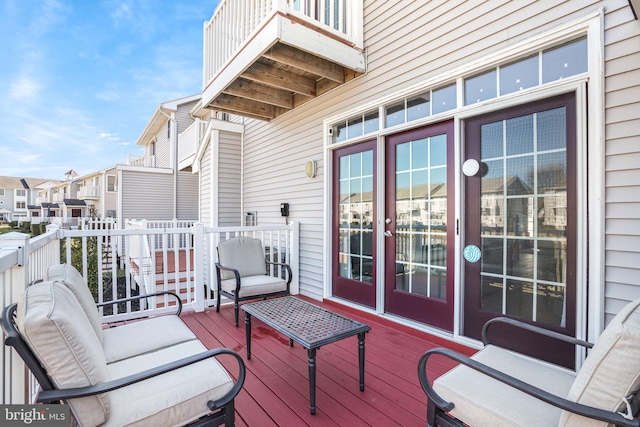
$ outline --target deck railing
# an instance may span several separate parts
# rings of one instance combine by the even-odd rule
[[[210,20],[204,23],[203,88],[206,88],[217,74],[249,40],[250,40],[277,14],[292,16],[310,26],[317,28],[359,48],[363,48],[362,36],[363,32],[362,24],[363,4],[362,0],[222,0]]]
[[[298,293],[298,246],[299,226],[296,222],[286,226],[235,227],[208,227],[201,223],[161,222],[146,221],[146,227],[119,229],[107,227],[71,230],[61,229],[55,225],[49,225],[45,234],[33,238],[21,233],[10,233],[0,236],[0,309],[16,301],[31,281],[46,278],[46,271],[50,266],[65,262],[73,264],[84,277],[98,302],[106,302],[138,294],[144,294],[162,290],[175,292],[182,298],[184,311],[203,311],[217,303],[211,291],[216,289],[214,264],[217,257],[215,248],[218,242],[240,235],[251,236],[262,240],[266,259],[286,261],[293,270],[292,293]],[[3,386],[0,390],[0,397],[4,404],[34,403],[38,387],[15,352],[3,345],[0,354],[0,376]],[[122,321],[143,315],[150,316],[174,311],[169,298],[160,297],[146,299],[142,304],[119,304],[101,310],[104,323]],[[276,269],[269,274],[281,275],[282,271]],[[119,250],[121,242],[126,250]]]

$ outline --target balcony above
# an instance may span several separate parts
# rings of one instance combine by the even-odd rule
[[[363,0],[319,0],[315,1],[285,0],[223,0],[210,21],[204,25],[204,56],[202,105],[206,108],[256,119],[269,121],[334,88],[342,85],[365,72],[366,62],[363,46]]]
[[[100,188],[97,186],[82,186],[78,191],[78,199],[83,200],[98,200],[100,197]]]

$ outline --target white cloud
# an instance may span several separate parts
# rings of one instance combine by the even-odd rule
[[[9,92],[8,94],[11,99],[17,101],[27,99],[32,99],[36,98],[39,92],[40,88],[40,84],[34,79],[24,76],[26,77],[20,77],[9,84]]]

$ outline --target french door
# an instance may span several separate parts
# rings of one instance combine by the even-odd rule
[[[463,285],[464,291],[464,335],[479,339],[483,324],[495,316],[506,316],[532,323],[571,336],[575,336],[576,320],[576,128],[575,95],[568,94],[471,119],[465,122],[464,170],[468,176],[463,177],[464,193]],[[537,357],[570,367],[574,365],[575,357],[573,346],[548,339],[539,339],[530,334],[497,328],[492,336],[507,344]]]
[[[334,175],[333,180],[333,263],[332,281],[333,287],[333,295],[373,308],[376,303],[376,216],[375,212],[376,200],[376,141],[373,140],[337,150],[333,154]]]
[[[454,170],[451,166],[454,154],[453,121],[416,129],[387,137],[386,142],[385,237],[385,311],[450,331],[453,329],[453,270],[455,227],[454,207]]]

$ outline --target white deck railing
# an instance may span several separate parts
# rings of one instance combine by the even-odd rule
[[[216,75],[233,56],[250,40],[277,14],[288,15],[341,39],[354,46],[363,48],[362,34],[363,34],[362,22],[363,4],[361,0],[222,0],[209,21],[205,22],[203,32],[204,36],[203,87],[206,88]]]
[[[285,226],[237,227],[208,227],[200,223],[162,222],[146,221],[146,227],[119,229],[107,227],[92,229],[66,230],[54,225],[47,226],[47,233],[34,238],[22,233],[10,233],[0,236],[0,309],[16,301],[31,281],[45,278],[48,267],[63,262],[73,263],[88,282],[98,302],[107,302],[140,293],[148,293],[163,290],[178,293],[183,301],[183,310],[203,311],[217,303],[210,291],[216,288],[214,264],[217,257],[215,249],[218,242],[240,235],[251,236],[262,240],[267,259],[287,262],[293,270],[292,293],[298,293],[299,224],[295,223]],[[0,354],[0,376],[3,386],[0,390],[0,397],[4,404],[34,403],[38,387],[15,352],[3,345]],[[173,311],[168,297],[150,298],[138,307],[129,303],[118,305],[109,310],[102,309],[103,322],[123,321],[140,315],[141,310],[147,317]],[[122,240],[127,251],[119,252],[119,245]],[[279,276],[283,271],[277,270],[269,272]],[[177,246],[171,242],[181,242]]]

